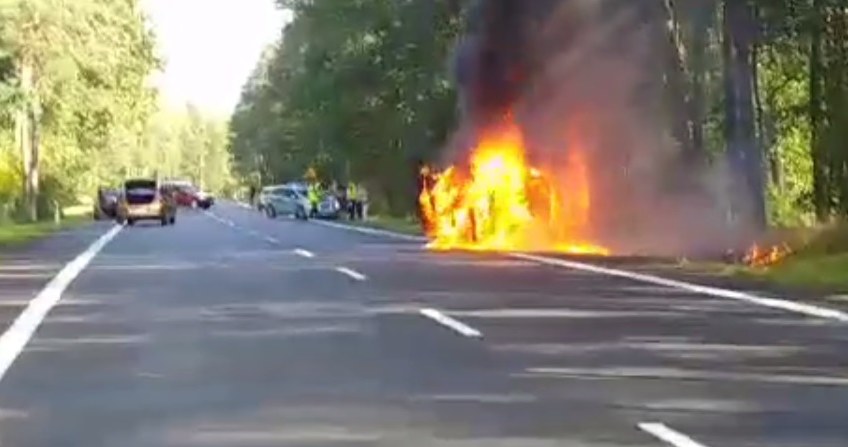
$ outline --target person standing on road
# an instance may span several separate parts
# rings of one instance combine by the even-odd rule
[[[358,187],[354,181],[349,181],[347,188],[347,196],[349,219],[352,221],[356,219],[357,215],[357,209],[359,205]]]
[[[366,219],[366,210],[368,201],[368,197],[367,190],[363,185],[357,185],[357,207],[356,209],[357,219],[362,220]]]
[[[318,213],[318,206],[320,199],[320,191],[318,182],[313,182],[308,186],[307,193],[308,199],[310,203],[310,208],[309,217],[314,218]]]
[[[255,185],[251,184],[249,188],[249,196],[248,200],[250,205],[255,205],[256,198],[257,192],[257,188]]]

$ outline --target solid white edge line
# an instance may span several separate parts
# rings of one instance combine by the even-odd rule
[[[420,236],[408,235],[391,231],[365,227],[361,227],[320,220],[313,219],[309,221],[319,225],[335,228],[371,235],[391,237],[392,238],[420,242],[427,241],[427,237]]]
[[[313,258],[315,257],[314,253],[311,252],[307,250],[300,248],[298,248],[293,250],[294,253],[302,257],[307,258]]]
[[[424,316],[433,320],[442,325],[447,327],[460,334],[466,337],[475,338],[482,338],[482,333],[476,329],[439,311],[439,310],[431,308],[423,308],[419,312]]]
[[[674,447],[707,447],[684,434],[670,428],[664,424],[655,422],[645,422],[637,424],[637,427],[641,430],[650,434]]]
[[[364,281],[368,278],[366,276],[360,273],[346,267],[336,267],[336,271],[346,275],[355,280],[360,281]]]
[[[508,255],[514,258],[532,261],[544,264],[628,279],[687,291],[695,293],[755,304],[762,306],[794,312],[816,317],[836,320],[842,322],[848,322],[848,313],[832,309],[780,299],[763,297],[743,292],[689,283],[681,281],[668,279],[652,275],[632,272],[610,268],[579,262],[522,253],[509,253]]]
[[[8,328],[0,337],[0,381],[7,371],[36,331],[48,313],[60,300],[64,291],[102,249],[120,232],[123,227],[115,224],[109,231],[102,235],[75,258],[64,266],[48,284],[29,302],[27,306]]]
[[[524,253],[504,253],[508,256],[533,262],[610,276],[625,278],[645,283],[653,284],[710,296],[746,302],[752,304],[842,322],[848,322],[848,313],[824,307],[775,298],[770,298],[733,290],[695,284],[682,281],[668,279],[657,276],[632,272],[584,263]],[[419,241],[428,241],[425,237],[406,235],[389,231],[358,227],[323,221],[313,221],[324,226],[338,228],[368,234],[385,236],[400,239]]]

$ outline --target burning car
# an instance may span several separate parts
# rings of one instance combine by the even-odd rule
[[[530,166],[526,158],[525,143],[519,127],[507,121],[483,131],[471,154],[467,168],[452,166],[435,173],[428,172],[419,200],[426,231],[431,240],[429,247],[435,249],[510,250],[541,250],[583,254],[608,255],[609,249],[590,241],[589,215],[591,203],[587,170],[579,152],[572,150],[561,180],[542,169]]]

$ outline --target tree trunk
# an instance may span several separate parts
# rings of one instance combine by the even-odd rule
[[[756,140],[753,98],[753,76],[752,49],[755,33],[755,26],[751,5],[745,0],[725,0],[724,7],[723,48],[725,68],[726,134],[730,163],[741,201],[736,201],[734,215],[742,217],[756,229],[764,229],[766,222],[762,154]]]
[[[679,20],[673,0],[665,0],[662,5],[658,6],[653,18],[659,22],[658,31],[658,41],[663,49],[663,59],[665,83],[664,89],[668,108],[671,112],[672,127],[674,136],[687,158],[696,159],[693,148],[691,130],[691,117],[690,108],[691,98],[686,81],[687,75],[685,56],[686,52],[680,35]]]
[[[809,115],[811,130],[811,149],[813,169],[813,204],[818,221],[824,221],[828,219],[831,209],[829,201],[827,159],[823,139],[824,122],[823,91],[822,30],[823,23],[821,14],[822,6],[822,0],[813,0],[811,31],[809,67]]]
[[[698,7],[693,8],[693,27],[690,52],[691,56],[691,86],[690,117],[692,148],[695,153],[702,155],[706,153],[704,124],[706,111],[705,102],[705,87],[706,53],[708,42],[708,33],[711,22],[710,17],[715,11],[715,1],[698,1]]]
[[[756,137],[759,144],[759,152],[766,155],[768,168],[768,179],[771,185],[779,190],[782,189],[783,182],[781,176],[781,163],[780,156],[767,129],[765,122],[766,118],[760,86],[760,78],[759,61],[760,47],[759,42],[754,42],[752,49],[752,59],[753,97],[755,109],[756,129]],[[759,23],[759,13],[755,11],[756,22]]]
[[[35,222],[38,218],[39,168],[38,115],[34,97],[34,72],[33,65],[27,58],[23,58],[18,68],[18,75],[22,92],[25,98],[23,107],[18,111],[16,119],[16,139],[21,153],[22,169],[24,180],[22,185],[24,202],[24,209],[28,219]]]
[[[830,178],[829,183],[832,187],[831,204],[838,206],[838,212],[843,216],[848,216],[848,149],[845,142],[848,137],[848,11],[844,8],[834,8],[831,12],[829,31],[833,49],[828,53],[831,59],[828,64],[829,68],[828,73],[834,78],[832,82],[834,89],[833,95],[828,95],[830,105],[829,112],[831,135],[828,146],[830,163]]]

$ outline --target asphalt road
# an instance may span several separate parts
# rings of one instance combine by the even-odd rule
[[[122,229],[69,285],[0,381],[0,445],[25,447],[274,446],[618,447],[625,446],[730,447],[848,447],[848,323],[636,280],[498,255],[426,252],[418,242],[284,219],[270,220],[233,204],[220,204],[209,213],[181,211],[176,227],[145,225]],[[5,331],[59,269],[111,227],[107,222],[57,236],[0,260],[0,328]]]

